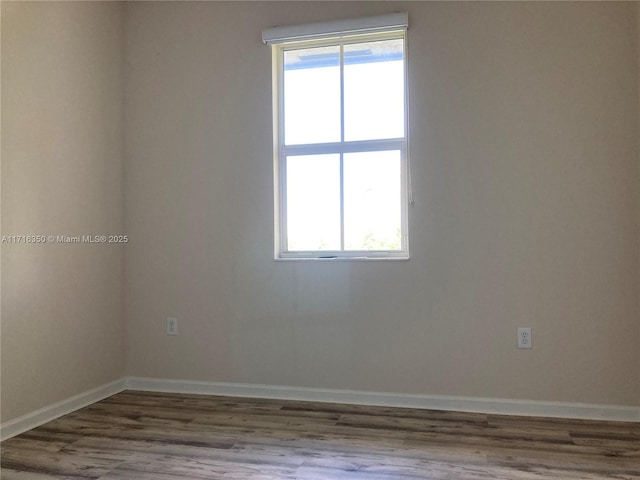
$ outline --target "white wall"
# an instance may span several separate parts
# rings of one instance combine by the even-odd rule
[[[439,394],[630,405],[640,405],[640,188],[640,93],[640,11],[634,3],[221,2],[201,3],[2,2],[2,235],[127,233],[133,241],[125,248],[101,245],[2,245],[1,366],[2,423],[125,375],[408,393]],[[409,10],[410,134],[416,207],[410,210],[411,260],[407,262],[273,262],[270,52],[259,40],[263,27],[400,11]],[[515,347],[516,326],[533,327],[534,350],[518,351]],[[164,334],[166,315],[180,318],[179,337]]]
[[[2,235],[69,235],[122,233],[123,224],[122,153],[122,99],[123,5],[116,3],[82,2],[2,2],[2,152]],[[2,423],[124,376],[123,280],[123,247],[110,245],[6,244],[2,244],[1,394]]]
[[[127,374],[139,376],[410,393],[439,394],[630,405],[638,405],[640,397],[639,267],[638,108],[637,31],[636,5],[632,3],[230,2],[194,3],[139,2],[126,5],[125,88],[125,228],[132,239],[125,252]],[[259,40],[263,27],[390,12],[409,10],[410,141],[416,206],[410,212],[410,262],[273,262],[270,52]],[[516,326],[532,326],[534,350],[522,351],[515,348]],[[179,317],[180,336],[165,336],[165,316]]]

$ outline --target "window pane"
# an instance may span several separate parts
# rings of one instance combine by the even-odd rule
[[[344,90],[345,140],[349,141],[404,137],[404,55],[402,38],[384,41],[349,44],[344,46]]]
[[[379,152],[349,153],[344,155],[344,204],[345,250],[401,250],[401,158],[400,151],[383,151]]]
[[[290,145],[319,143],[340,141],[340,48],[336,46],[284,51],[284,124],[285,144]]]
[[[287,214],[287,250],[340,250],[340,158],[338,154],[324,155],[290,156],[286,158],[287,196],[286,200]]]

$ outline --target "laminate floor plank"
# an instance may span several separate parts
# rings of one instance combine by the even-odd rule
[[[571,458],[567,458],[564,456],[550,456],[536,457],[526,452],[522,452],[518,454],[504,455],[493,455],[488,458],[488,462],[491,466],[495,466],[513,468],[523,468],[524,465],[528,470],[546,470],[565,471],[567,476],[576,475],[584,475],[599,476],[602,478],[627,478],[640,479],[640,472],[638,471],[637,462],[616,461],[608,463],[600,461],[591,461],[587,458],[575,456]]]
[[[366,454],[354,455],[344,455],[337,452],[331,455],[325,455],[305,460],[302,466],[303,469],[320,469],[335,470],[343,472],[358,472],[379,475],[400,475],[410,477],[420,477],[430,470],[432,465],[439,463],[422,459],[406,457],[402,458],[385,455]]]
[[[155,393],[153,392],[137,392],[127,391],[104,400],[101,404],[106,405],[136,405],[144,407],[151,407],[155,408],[161,405],[170,408],[179,408],[196,410],[223,410],[236,408],[246,410],[267,410],[276,411],[282,408],[282,402],[268,399],[244,399],[235,397],[217,396],[212,396],[196,394]]]
[[[206,456],[194,457],[188,456],[157,454],[151,453],[144,456],[144,459],[123,463],[114,469],[114,473],[123,472],[129,472],[130,478],[145,478],[149,475],[156,475],[155,479],[162,475],[169,475],[169,478],[178,478],[186,480],[219,478],[224,479],[256,479],[265,477],[276,478],[295,478],[295,473],[298,469],[298,465],[279,464],[275,462],[264,462],[256,461],[250,462],[219,459]],[[103,479],[111,478],[107,474]]]
[[[475,423],[486,424],[488,418],[486,414],[466,412],[457,412],[437,410],[373,406],[369,406],[346,404],[337,404],[313,402],[293,401],[287,401],[281,409],[291,411],[312,411],[334,413],[342,415],[353,414],[367,415],[377,417],[394,417],[437,420],[445,421]]]
[[[78,476],[79,475],[67,476],[55,475],[36,473],[28,471],[18,471],[7,468],[3,468],[0,472],[0,478],[3,480],[94,480],[94,477]]]
[[[116,458],[107,459],[91,458],[73,455],[62,452],[55,452],[41,451],[36,454],[31,450],[25,450],[21,452],[10,450],[6,452],[2,451],[2,468],[6,468],[20,471],[64,477],[71,477],[78,476],[82,478],[91,478],[96,479],[107,473],[125,460]]]
[[[621,455],[623,450],[607,446],[595,446],[577,445],[571,440],[567,440],[563,438],[538,441],[527,438],[525,433],[519,438],[497,434],[496,436],[467,434],[460,432],[416,432],[407,433],[407,441],[413,446],[439,444],[475,446],[481,445],[483,449],[514,449],[546,452],[551,453],[557,452],[565,454],[576,453],[590,455],[596,455],[609,457]]]
[[[84,437],[83,435],[76,432],[70,433],[64,433],[45,431],[37,428],[23,433],[6,441],[1,444],[3,448],[7,443],[16,439],[38,442],[50,443],[55,442],[60,442],[63,444],[70,444]]]
[[[156,428],[147,428],[125,429],[115,427],[111,429],[102,427],[96,428],[89,426],[84,426],[75,422],[68,425],[58,425],[54,427],[45,426],[39,427],[40,432],[45,433],[50,432],[53,434],[67,433],[69,431],[80,431],[84,436],[88,436],[113,439],[113,441],[141,441],[165,443],[208,447],[209,448],[231,448],[235,442],[213,436],[205,432],[201,432],[196,429],[191,431],[181,430],[168,430],[160,427]]]
[[[255,480],[615,480],[640,480],[640,424],[634,423],[505,416],[470,413],[295,401],[125,391],[1,443],[1,475],[2,480]]]
[[[342,415],[338,423],[339,425],[382,430],[398,430],[403,432],[422,433],[433,433],[455,435],[470,435],[500,439],[525,439],[529,441],[541,441],[559,443],[571,443],[572,439],[567,431],[529,427],[525,429],[514,426],[496,426],[469,424],[463,421],[455,423],[451,422],[442,422],[430,420],[418,420],[413,418],[391,417],[374,417],[362,415]]]
[[[56,440],[32,439],[19,436],[7,440],[2,443],[2,452],[19,451],[32,451],[37,452],[41,451],[56,452],[60,451],[63,447],[67,446],[71,442]]]

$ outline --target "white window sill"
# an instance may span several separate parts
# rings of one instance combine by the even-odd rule
[[[304,261],[321,262],[333,262],[356,261],[406,261],[410,259],[410,255],[381,256],[371,256],[371,257],[359,255],[355,256],[324,256],[312,257],[304,256],[296,257],[298,256],[275,257],[274,260],[278,262]]]

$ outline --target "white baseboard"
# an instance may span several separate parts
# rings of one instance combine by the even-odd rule
[[[630,406],[556,402],[452,396],[403,394],[375,392],[248,384],[162,379],[139,377],[127,377],[77,395],[9,421],[0,425],[0,440],[2,441],[108,397],[128,389],[155,392],[216,395],[252,398],[263,398],[283,400],[294,400],[427,409],[460,411],[493,414],[636,422],[640,422],[640,407]]]
[[[248,384],[161,379],[138,377],[126,377],[126,389],[170,393],[186,393],[286,400],[296,400],[381,406],[460,411],[494,414],[617,421],[640,422],[640,406],[627,406],[558,402],[451,396],[403,394],[342,390]]]
[[[79,394],[9,421],[0,425],[0,440],[3,441],[31,429],[67,414],[125,390],[126,384],[124,378]]]

